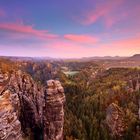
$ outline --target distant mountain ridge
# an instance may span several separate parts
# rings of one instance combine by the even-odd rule
[[[117,60],[122,59],[127,57],[114,56],[101,56],[103,57],[97,56],[93,56],[95,57],[84,57],[80,59],[84,59],[95,60]]]
[[[124,56],[97,56],[89,57],[73,58],[61,58],[45,57],[30,57],[14,56],[0,56],[0,58],[5,58],[5,59],[7,58],[13,61],[24,61],[22,60],[26,61],[30,61],[28,60],[32,61],[35,60],[35,61],[50,60],[55,60],[53,61],[57,60],[55,61],[62,60],[75,60],[84,61],[99,60],[123,60],[123,59],[127,60],[125,59],[129,60],[140,61],[140,54],[134,54],[134,55],[129,57],[128,55],[128,57]]]
[[[140,61],[140,54],[136,54],[130,57],[129,56],[129,60]]]

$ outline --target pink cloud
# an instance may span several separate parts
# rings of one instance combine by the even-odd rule
[[[112,41],[105,44],[101,44],[98,46],[103,47],[104,45],[104,48],[107,48],[103,51],[106,53],[114,55],[128,56],[131,55],[138,53],[140,53],[140,36],[138,37],[131,38],[116,40]]]
[[[140,53],[140,37],[135,38],[121,39],[120,40],[108,42],[109,43],[97,43],[96,46],[92,47],[91,47],[87,45],[79,45],[76,43],[62,40],[47,42],[47,44],[46,45],[44,41],[44,44],[29,44],[23,47],[21,43],[17,48],[15,45],[11,44],[10,47],[8,45],[9,50],[8,48],[9,51],[5,51],[5,49],[7,46],[4,46],[0,45],[0,54],[5,54],[9,55],[10,49],[11,51],[10,55],[14,55],[29,56],[48,56],[52,57],[69,58],[74,58],[96,56],[114,56],[118,55],[123,56],[134,55],[132,54]],[[14,48],[17,51],[13,51]],[[33,48],[37,48],[36,49],[32,49],[33,46]],[[27,48],[31,48],[31,49],[25,49]]]
[[[120,17],[114,18],[114,15],[113,14],[115,10],[119,10],[117,8],[122,4],[124,0],[118,0],[114,1],[107,1],[104,3],[98,3],[95,8],[96,9],[90,10],[84,13],[84,18],[80,20],[81,23],[85,25],[89,25],[94,23],[100,19],[104,19],[102,20],[104,21],[106,26],[108,27],[113,25],[116,21],[117,23],[117,19],[118,21]]]
[[[140,37],[135,37],[135,38],[121,39],[117,41],[114,41],[112,45],[117,46],[120,48],[122,47],[128,49],[134,49],[132,48],[137,49],[139,48],[140,51]]]
[[[112,42],[102,43],[100,42],[95,45],[97,46],[91,47],[87,45],[82,45],[72,42],[67,42],[63,40],[59,40],[58,42],[51,42],[43,47],[47,49],[47,51],[44,51],[44,55],[56,57],[61,57],[69,58],[74,57],[76,58],[90,56],[117,56],[115,55],[125,56],[132,55],[136,53],[140,53],[140,37],[136,37],[138,38],[132,38],[116,40],[110,41]]]
[[[59,42],[54,42],[43,46],[46,48],[47,48],[48,52],[49,53],[45,55],[52,55],[54,57],[68,58],[77,57],[81,57],[90,55],[92,51],[90,50],[93,50],[91,47],[89,52],[89,48],[81,45],[78,45],[74,43],[70,42],[58,41]]]
[[[71,34],[68,34],[64,35],[64,38],[70,40],[81,43],[95,43],[99,41],[100,40],[96,37],[88,35],[81,35]]]
[[[57,35],[49,33],[47,30],[38,30],[34,28],[32,27],[34,26],[29,25],[25,25],[22,23],[18,24],[20,23],[0,23],[0,29],[9,33],[9,34],[11,33],[18,33],[22,36],[29,35],[42,39],[53,38],[59,37]],[[18,37],[18,35],[16,34],[15,35]]]

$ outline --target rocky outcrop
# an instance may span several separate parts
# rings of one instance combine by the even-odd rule
[[[126,128],[126,127],[124,119],[123,111],[121,110],[119,106],[114,103],[112,103],[112,105],[111,103],[107,109],[106,122],[108,126],[110,131],[111,131],[111,135],[114,137],[122,137],[124,132]]]
[[[129,80],[128,84],[129,90],[129,91],[133,92],[134,91],[140,91],[140,75],[139,74],[134,78]]]
[[[34,140],[34,132],[36,129],[41,127],[42,113],[41,115],[42,109],[42,105],[39,103],[43,102],[40,100],[44,98],[41,98],[41,94],[43,94],[43,92],[41,92],[41,90],[29,75],[25,74],[20,71],[17,72],[13,72],[11,75],[10,73],[8,78],[5,78],[5,74],[2,74],[1,72],[1,82],[0,80],[1,88],[0,92],[1,96],[0,97],[3,97],[7,91],[8,91],[10,103],[14,103],[12,104],[13,110],[14,110],[18,111],[16,113],[19,121],[20,121],[22,132],[25,134],[23,135],[31,135],[31,133]],[[14,104],[15,100],[18,100],[18,105],[15,106]],[[13,112],[9,111],[8,115],[11,116],[13,116]],[[4,97],[2,101],[7,102],[7,101]],[[14,139],[18,139],[18,134],[17,137]],[[30,129],[30,134],[28,132]],[[6,112],[3,114],[6,115]],[[2,126],[0,127],[1,129],[2,127]],[[30,136],[29,138],[31,139]],[[39,133],[38,135],[40,135]],[[14,97],[16,98],[13,98]],[[15,115],[15,112],[14,113]]]
[[[16,94],[14,94],[9,90],[7,90],[2,93],[4,94],[0,96],[0,140],[22,140],[21,125],[20,121],[19,120],[18,113],[19,115],[19,109],[18,111],[19,105],[19,100]]]
[[[5,140],[17,140],[21,139],[21,136],[28,136],[28,139],[37,140],[42,140],[44,136],[44,140],[62,140],[63,138],[63,129],[64,115],[63,106],[65,99],[63,87],[61,85],[59,81],[57,81],[51,80],[47,82],[47,85],[44,89],[43,87],[36,84],[32,78],[28,75],[20,71],[16,72],[11,73],[13,74],[9,74],[9,76],[5,81],[2,73],[0,76],[1,79],[0,84],[0,108],[0,139]],[[9,121],[10,118],[10,123]]]
[[[41,138],[37,138],[41,136],[40,132],[42,123],[42,108],[43,92],[42,87],[39,87],[30,76],[20,71],[11,73],[9,83],[7,84],[5,88],[9,89],[15,93],[16,95],[17,93],[20,103],[19,109],[20,111],[19,118],[22,126],[22,130],[25,135],[29,135],[29,138],[32,133],[32,139],[39,139]],[[37,128],[38,132],[38,134],[37,136],[35,132]],[[29,133],[28,131],[30,131],[30,135]]]
[[[48,82],[47,80],[47,85],[45,95],[45,100],[43,116],[44,128],[44,140],[63,140],[63,130],[64,116],[64,112],[63,107],[65,99],[64,90],[59,81],[49,80]]]

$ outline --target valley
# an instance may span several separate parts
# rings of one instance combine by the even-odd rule
[[[20,97],[19,99],[17,109],[19,115],[16,116],[21,124],[18,134],[20,136],[20,130],[24,139],[36,139],[40,140],[44,137],[51,140],[57,135],[52,133],[56,128],[59,133],[64,140],[112,140],[116,139],[127,140],[138,140],[140,137],[140,115],[139,111],[140,107],[140,61],[127,59],[117,60],[91,60],[87,61],[75,60],[38,60],[34,59],[24,60],[22,58],[17,60],[6,57],[0,59],[0,84],[0,98],[6,100],[5,96],[12,98],[9,96],[16,93]],[[53,106],[49,103],[55,104],[55,98],[63,102],[63,96],[56,95],[60,92],[53,91],[53,85],[47,83],[45,82],[53,79],[61,82],[65,94],[64,109],[60,107],[64,105],[56,102],[57,110],[60,108],[64,111],[61,115],[55,110],[51,113],[49,113],[49,105],[51,110],[53,110]],[[54,127],[52,128],[43,121],[51,120],[54,114],[59,119],[60,123],[56,124],[52,121],[54,123]],[[20,81],[22,77],[26,79],[25,86]],[[62,133],[57,125],[63,126],[63,122],[64,121],[63,131]],[[47,92],[46,100],[44,103],[44,96]],[[52,92],[57,92],[54,98]],[[26,102],[26,107],[24,107],[23,100]],[[46,104],[46,108],[42,107],[45,102]],[[50,85],[50,89],[45,91],[44,89],[48,88]],[[44,130],[43,125],[45,124],[46,129]],[[28,116],[28,120],[23,116]],[[38,135],[34,135],[37,130]],[[51,134],[46,130],[50,130]],[[24,114],[21,114],[21,109]],[[3,123],[1,119],[0,124]],[[49,90],[52,93],[48,93]],[[3,107],[2,103],[0,107]],[[11,93],[6,93],[10,91]],[[19,83],[20,89],[18,86]]]

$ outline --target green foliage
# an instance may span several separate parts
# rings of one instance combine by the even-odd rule
[[[126,140],[131,138],[131,140],[137,136],[136,126],[139,125],[139,122],[137,114],[138,112],[138,101],[140,92],[134,92],[132,93],[127,91],[126,88],[128,85],[127,81],[129,80],[129,76],[131,75],[131,79],[135,78],[140,71],[136,69],[125,69],[111,69],[102,73],[102,74],[97,76],[96,79],[90,79],[90,71],[86,70],[81,71],[81,73],[73,78],[66,80],[72,82],[65,82],[64,84],[66,96],[66,114],[67,114],[65,122],[65,126],[64,132],[65,132],[65,139],[67,135],[68,136],[74,139],[82,140],[112,140],[112,138],[105,122],[106,113],[106,109],[110,103],[114,102],[118,104],[123,110],[126,115],[125,120],[128,127],[122,139]],[[89,82],[88,87],[87,82]],[[69,127],[69,131],[66,131],[68,129]],[[66,122],[70,122],[69,124]]]

